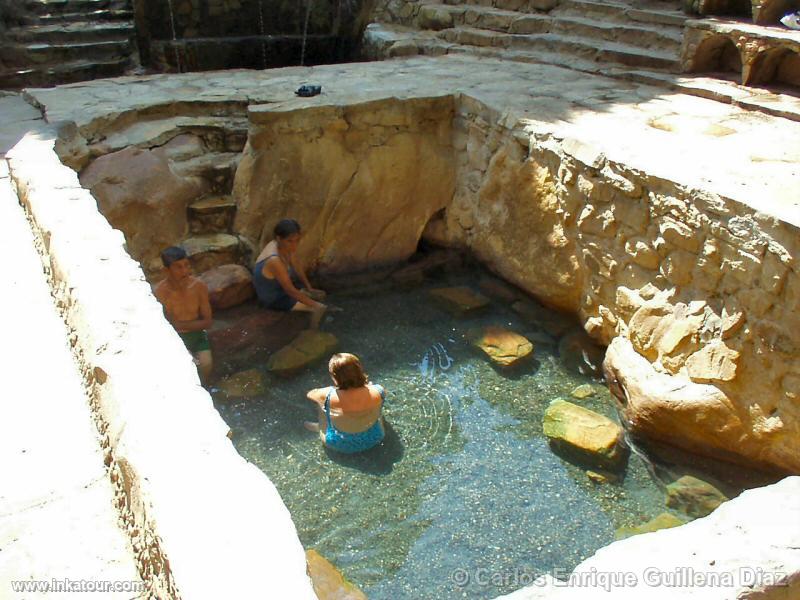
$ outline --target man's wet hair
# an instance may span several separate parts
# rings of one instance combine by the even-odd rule
[[[291,235],[300,233],[301,229],[300,225],[296,220],[287,218],[288,219],[283,219],[276,224],[274,228],[273,233],[276,238],[281,238],[283,239]]]
[[[171,246],[162,251],[160,256],[164,267],[169,268],[174,263],[180,260],[188,258],[186,251],[182,248],[177,246]]]

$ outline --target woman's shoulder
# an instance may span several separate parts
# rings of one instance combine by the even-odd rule
[[[379,384],[374,383],[370,381],[367,385],[368,389],[374,390],[375,391],[379,394],[382,399],[386,399],[385,398],[386,391],[384,387]]]

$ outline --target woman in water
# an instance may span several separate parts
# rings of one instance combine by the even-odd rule
[[[306,427],[313,431],[318,431],[325,446],[336,451],[350,454],[370,449],[383,441],[385,431],[382,415],[382,408],[385,397],[385,390],[379,385],[370,383],[359,360],[354,354],[340,353],[332,356],[329,362],[329,370],[334,386],[308,391],[307,398],[318,405],[318,423],[306,422]]]
[[[260,303],[268,309],[287,311],[311,311],[311,328],[316,330],[327,306],[317,300],[324,298],[324,292],[312,287],[302,267],[296,260],[296,252],[301,236],[300,224],[293,219],[283,219],[273,228],[274,239],[267,244],[258,257],[253,272],[253,283]],[[297,277],[305,289],[299,290],[292,280]]]

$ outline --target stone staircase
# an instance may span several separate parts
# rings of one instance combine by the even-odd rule
[[[394,2],[378,13],[378,23],[370,24],[366,36],[369,52],[373,57],[418,54],[436,55],[454,52],[468,52],[528,62],[543,62],[592,71],[599,67],[619,65],[673,72],[679,69],[683,27],[688,18],[681,10],[678,0],[663,0],[650,4],[627,2],[623,0],[444,0],[437,2],[424,0],[420,2]]]
[[[0,50],[0,89],[20,89],[24,87],[46,87],[104,77],[120,76],[137,64],[134,40],[135,32],[130,0],[19,0],[23,3],[24,13],[21,24],[6,31]]]

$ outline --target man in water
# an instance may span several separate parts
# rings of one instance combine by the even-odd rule
[[[198,366],[201,381],[204,385],[208,383],[213,368],[212,355],[207,330],[212,325],[212,314],[207,286],[199,279],[192,275],[192,269],[186,253],[182,248],[173,246],[166,249],[160,254],[168,276],[154,287],[154,294],[163,306],[166,317],[176,330]]]

